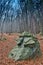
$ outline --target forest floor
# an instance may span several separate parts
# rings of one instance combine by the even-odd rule
[[[38,39],[40,43],[40,47],[42,52],[42,55],[39,59],[38,57],[34,60],[27,60],[23,61],[25,60],[21,61],[15,61],[11,59],[8,58],[8,54],[12,48],[16,45],[15,39],[20,35],[16,33],[14,34],[10,34],[12,35],[6,34],[4,32],[3,36],[3,40],[0,39],[0,65],[43,65],[43,36],[39,35],[39,34],[35,36],[38,38]]]

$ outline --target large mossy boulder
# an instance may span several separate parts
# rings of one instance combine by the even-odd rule
[[[36,37],[32,35],[27,32],[22,32],[24,33],[20,34],[19,38],[16,40],[17,44],[10,52],[8,56],[10,58],[14,59],[15,61],[18,60],[23,60],[36,57],[36,56],[40,56],[41,52],[40,49],[40,45]]]

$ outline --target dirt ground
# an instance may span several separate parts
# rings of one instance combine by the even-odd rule
[[[14,34],[10,34],[12,35],[6,34],[4,32],[3,36],[3,40],[0,40],[0,65],[43,65],[43,36],[37,35],[36,36],[38,39],[40,43],[40,47],[42,52],[42,56],[39,58],[37,57],[36,59],[32,60],[27,60],[23,61],[25,60],[21,61],[15,61],[11,59],[8,58],[8,54],[11,49],[16,45],[15,39],[20,35],[16,33]]]

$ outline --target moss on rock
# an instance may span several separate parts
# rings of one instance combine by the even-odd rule
[[[23,60],[31,58],[33,58],[38,55],[38,57],[41,53],[40,49],[40,45],[37,39],[38,38],[36,38],[31,34],[30,34],[27,32],[23,32],[19,37],[19,38],[20,39],[16,40],[17,44],[9,53],[8,57],[14,59],[15,61],[18,60]]]

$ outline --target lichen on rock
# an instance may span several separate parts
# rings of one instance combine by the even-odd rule
[[[14,59],[15,61],[18,60],[23,60],[31,58],[35,58],[33,57],[38,56],[41,54],[40,45],[36,37],[31,34],[27,33],[29,32],[24,32],[18,37],[20,38],[16,40],[17,44],[13,49],[9,52],[8,57]]]

